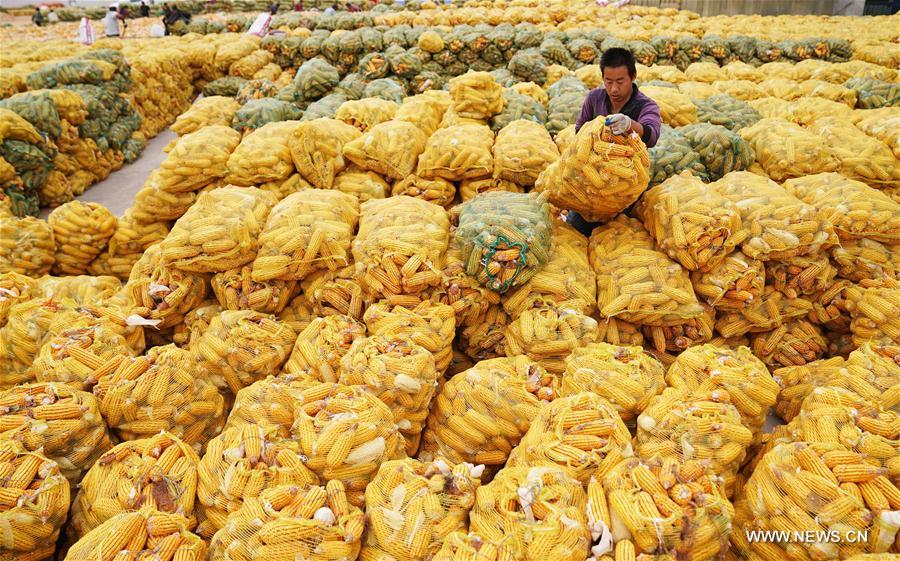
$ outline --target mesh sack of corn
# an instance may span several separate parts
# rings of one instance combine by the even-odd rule
[[[14,272],[7,272],[5,273],[0,273],[0,328],[6,325],[10,310],[15,304],[27,301],[38,295],[38,281],[27,276]]]
[[[856,553],[881,553],[892,550],[899,525],[891,511],[900,506],[897,487],[878,468],[865,462],[862,455],[835,444],[798,442],[777,445],[763,457],[745,485],[744,499],[736,505],[735,523],[746,529],[765,530],[836,532],[838,540],[793,543],[777,542],[750,542],[744,532],[733,532],[731,537],[732,546],[737,553],[749,559],[849,558]]]
[[[174,147],[160,165],[158,179],[160,188],[168,192],[175,193],[200,190],[207,185],[229,174],[227,165],[229,158],[241,141],[241,135],[231,127],[220,125],[210,125],[179,138]]]
[[[366,502],[370,532],[362,547],[361,558],[373,561],[395,559],[426,559],[435,555],[449,534],[466,529],[469,511],[474,504],[476,491],[480,484],[479,478],[485,467],[463,463],[454,465],[440,459],[429,462],[406,459],[384,462],[366,490]]]
[[[840,168],[840,161],[829,146],[823,142],[821,137],[786,120],[766,118],[749,127],[741,129],[740,134],[750,144],[757,156],[757,160],[769,176],[777,181],[818,173],[835,171]]]
[[[825,386],[832,377],[841,375],[841,370],[845,368],[845,359],[839,356],[808,362],[802,365],[781,367],[773,371],[773,377],[778,383],[781,388],[778,400],[773,408],[780,418],[788,422],[792,421],[798,414],[805,398],[812,393],[815,388]]]
[[[195,358],[191,353],[172,345],[151,348],[146,355],[122,361],[116,371],[100,379],[93,390],[100,403],[100,410],[108,425],[124,440],[153,436],[163,430],[169,432],[197,451],[211,438],[219,432],[223,424],[224,400],[205,372],[194,370]]]
[[[455,313],[457,327],[461,328],[474,325],[481,321],[492,306],[500,307],[500,295],[484,287],[474,278],[466,274],[461,248],[452,246],[448,248],[443,268],[441,284],[430,293],[430,298],[433,302],[437,302],[451,306]]]
[[[389,120],[367,128],[365,133],[360,137],[343,145],[343,156],[363,169],[373,171],[387,178],[404,179],[415,170],[418,156],[424,151],[427,138],[424,132],[413,124],[405,121]]]
[[[548,62],[542,55],[539,49],[535,48],[526,48],[520,50],[513,55],[508,63],[507,68],[518,78],[539,84],[543,84],[546,79]]]
[[[24,92],[0,101],[0,109],[4,109],[19,115],[36,129],[45,133],[54,138],[58,138],[62,131],[58,112],[51,96],[47,93],[38,93]],[[2,115],[3,121],[7,121],[10,117],[5,110]],[[11,138],[4,133],[3,138]]]
[[[641,347],[644,342],[643,334],[640,326],[612,318],[607,318],[598,323],[597,338],[597,343],[606,343],[617,346],[634,346]]]
[[[723,262],[716,268],[706,272],[700,271],[691,271],[691,280],[695,293],[704,301],[718,310],[740,311],[754,303],[763,294],[766,277],[763,262],[748,257],[739,251],[735,251],[725,257]]]
[[[660,114],[663,122],[670,126],[675,127],[687,125],[698,122],[697,112],[697,108],[691,101],[690,97],[674,89],[654,86],[642,86],[641,91],[652,98],[659,106]]]
[[[851,316],[850,330],[853,336],[853,341],[858,347],[869,341],[882,345],[900,345],[900,316],[896,313],[900,304],[900,283],[893,281],[885,287],[874,287],[863,290],[860,298],[849,299],[848,306]]]
[[[752,301],[742,309],[733,311],[722,309],[716,319],[715,329],[722,337],[729,338],[737,337],[750,333],[756,333],[770,331],[782,325],[792,319],[803,317],[813,310],[813,304],[808,300],[801,298],[788,298],[771,286],[766,285],[758,299]]]
[[[865,343],[850,353],[845,364],[846,371],[841,370],[828,378],[828,386],[848,389],[870,402],[875,403],[885,410],[895,411],[900,396],[898,396],[900,376],[896,361],[900,353],[900,347],[893,345],[880,345],[872,343]]]
[[[656,356],[666,364],[670,364],[672,357],[666,354],[666,351],[680,352],[690,346],[707,342],[714,336],[715,310],[710,306],[701,304],[703,311],[698,317],[687,319],[681,322],[665,326],[651,325],[643,325],[641,329],[649,348],[651,343]]]
[[[253,99],[245,103],[241,108],[237,110],[231,123],[232,128],[244,134],[251,132],[268,124],[276,122],[290,121],[300,118],[301,112],[299,108],[291,102],[272,98],[262,98],[260,99]]]
[[[198,196],[197,192],[170,193],[163,190],[159,183],[159,170],[153,170],[139,191],[135,195],[135,199],[130,209],[135,219],[143,223],[154,223],[161,220],[176,220],[181,217],[196,200]]]
[[[836,171],[847,177],[863,182],[874,187],[888,187],[900,184],[900,165],[884,143],[870,137],[849,122],[837,117],[823,117],[810,124],[808,130],[818,135],[826,148],[831,151],[840,163],[840,167]]]
[[[317,270],[325,268],[333,271],[349,264],[349,251],[351,239],[358,220],[359,202],[355,197],[338,191],[314,189],[307,189],[288,196],[273,207],[259,236],[259,251],[253,263],[253,279],[258,282],[273,280],[300,280]]]
[[[419,157],[416,174],[427,179],[439,177],[452,181],[489,176],[494,172],[494,165],[492,151],[495,136],[487,126],[479,125],[457,125],[438,130],[428,140],[424,150]]]
[[[827,349],[827,343],[820,328],[805,319],[797,319],[780,326],[772,331],[750,335],[751,347],[755,355],[773,369],[785,366],[798,366],[821,358]]]
[[[455,334],[456,320],[454,309],[449,305],[426,300],[410,308],[391,304],[385,300],[368,307],[365,313],[364,318],[369,334],[374,336],[395,337],[408,337],[411,342],[422,347],[433,355],[436,369],[440,375],[447,369],[452,357],[452,345]]]
[[[340,480],[347,487],[349,503],[359,506],[364,502],[364,491],[384,461],[405,458],[403,435],[399,432],[389,407],[364,388],[352,387],[335,384],[318,384],[307,389],[311,397],[317,392],[329,395],[328,399],[309,397],[295,407],[295,420],[292,430],[293,440],[306,458],[305,465],[323,480]]]
[[[722,126],[734,132],[757,122],[762,116],[751,106],[745,102],[725,94],[712,96],[704,100],[695,100],[699,122]]]
[[[684,72],[686,79],[692,81],[696,81],[710,84],[716,81],[729,79],[727,73],[717,63],[711,62],[694,62],[687,67]]]
[[[730,531],[734,510],[726,498],[721,480],[699,460],[681,460],[675,457],[644,460],[635,458],[622,461],[602,481],[608,505],[613,541],[631,538],[637,551],[652,555],[667,553],[697,561],[707,561],[721,557],[727,550],[726,538]]]
[[[593,343],[596,337],[597,322],[592,318],[573,310],[565,309],[546,308],[525,310],[505,328],[505,353],[510,357],[524,354],[554,374],[560,374],[566,369],[565,360],[574,350]]]
[[[835,245],[838,241],[830,222],[813,206],[806,203],[769,179],[749,172],[734,172],[711,184],[712,188],[734,203],[740,211],[743,224],[748,224],[749,237],[741,244],[741,249],[747,256],[764,261],[775,259],[788,259],[796,256],[815,255],[822,249]]]
[[[897,106],[900,99],[900,91],[897,84],[872,77],[855,77],[844,82],[843,86],[855,92],[857,98],[857,102],[856,106],[862,109],[874,109],[889,106]]]
[[[278,319],[289,326],[298,334],[304,330],[314,318],[318,317],[312,309],[312,305],[308,297],[302,293],[294,297],[281,312],[277,314]]]
[[[511,181],[522,186],[532,186],[547,166],[559,158],[559,151],[546,129],[540,124],[527,120],[515,120],[501,129],[498,133],[493,147],[494,169],[494,176]]]
[[[855,126],[867,134],[885,143],[892,151],[896,157],[900,157],[900,136],[896,132],[896,127],[900,120],[900,116],[895,108],[882,108],[864,111],[860,110],[855,111],[851,119]]]
[[[718,269],[732,250],[746,238],[747,234],[742,226],[739,212],[735,206],[721,194],[708,189],[700,180],[695,178],[688,172],[682,172],[645,192],[636,209],[649,233],[656,239],[660,249],[691,271],[708,271]]]
[[[198,477],[197,467],[199,458],[193,449],[172,435],[164,432],[148,438],[121,443],[102,455],[86,474],[74,499],[70,526],[76,540],[121,512],[137,510],[144,505],[162,512],[178,514],[187,518],[192,528],[194,524],[193,515]]]
[[[196,203],[176,223],[167,237],[160,245],[161,259],[173,268],[185,271],[204,273],[225,271],[250,262],[255,258],[258,248],[258,237],[265,225],[266,218],[278,199],[272,193],[253,188],[225,187],[202,193]]]
[[[572,561],[585,559],[590,545],[590,533],[587,526],[586,508],[587,498],[582,486],[561,467],[540,467],[534,468],[516,467],[501,470],[490,484],[482,486],[476,491],[476,500],[470,515],[470,530],[497,544],[501,559],[522,559],[529,561],[544,559]]]
[[[178,347],[186,349],[190,348],[199,338],[208,326],[212,318],[218,315],[223,309],[215,299],[211,299],[201,302],[199,306],[195,308],[185,315],[183,322],[173,327],[172,340]]]
[[[544,105],[530,96],[519,93],[511,89],[504,89],[503,95],[504,99],[504,110],[490,119],[490,125],[493,131],[497,132],[514,121],[521,119],[529,120],[542,125],[547,121],[547,111]]]
[[[72,389],[62,384],[50,383],[22,384],[0,393],[0,430],[4,439],[18,441],[27,451],[38,451],[58,465],[60,471],[73,486],[77,484],[88,469],[111,445],[106,425],[98,407],[98,401],[92,394]]]
[[[742,101],[750,101],[768,96],[767,92],[755,83],[749,80],[733,79],[731,80],[723,80],[714,82],[712,86],[716,91]]]
[[[321,118],[303,122],[295,128],[289,139],[288,145],[294,165],[303,177],[317,188],[326,189],[332,188],[335,176],[344,169],[345,163],[342,152],[344,144],[359,137],[361,133],[354,127],[338,120]]]
[[[584,125],[577,134],[573,143],[562,153],[560,158],[544,170],[536,182],[536,190],[548,192],[552,204],[578,212],[588,221],[597,221],[611,218],[632,204],[646,188],[649,182],[649,156],[646,147],[637,135],[621,136],[613,135],[600,117]]]
[[[595,230],[590,240],[590,260],[597,277],[598,308],[602,316],[620,318],[628,322],[662,326],[678,324],[698,317],[705,312],[695,296],[687,271],[656,247],[652,238],[638,221],[624,216],[619,216],[613,221]]]
[[[424,427],[430,403],[436,387],[439,374],[434,365],[434,358],[429,351],[413,342],[409,337],[393,334],[389,335],[374,335],[356,340],[341,360],[338,382],[348,386],[360,386],[375,395],[391,409],[396,423],[406,442],[406,452],[412,456],[418,450],[421,432]]]
[[[0,219],[0,273],[18,273],[34,277],[39,277],[49,272],[55,261],[56,246],[52,228],[47,222],[34,217],[16,218]]]
[[[702,100],[716,95],[722,94],[710,84],[693,81],[689,81],[685,82],[682,82],[677,85],[677,90],[692,100]]]
[[[304,465],[304,459],[296,443],[278,437],[275,426],[267,425],[246,424],[228,429],[208,443],[206,450],[198,465],[198,475],[196,515],[199,522],[197,533],[208,540],[219,530],[226,526],[228,516],[238,511],[245,504],[245,500],[259,498],[264,491],[282,485],[290,485],[302,488],[318,482],[318,477]]]
[[[845,104],[852,109],[857,105],[857,95],[855,91],[838,84],[831,83],[826,81],[814,79],[809,79],[798,82],[798,89],[802,97],[816,97]]]
[[[835,280],[826,288],[807,297],[812,306],[806,317],[812,323],[821,326],[826,332],[826,338],[829,333],[845,335],[849,333],[850,316],[849,303],[861,289],[848,280],[839,278]]]
[[[1,545],[4,557],[11,559],[52,559],[61,527],[65,521],[70,499],[70,486],[57,464],[39,452],[26,450],[20,443],[3,438],[0,442],[0,468],[4,474],[1,486],[4,497],[0,506],[0,519],[7,529]]]
[[[484,315],[478,322],[467,325],[458,332],[459,348],[470,357],[475,360],[481,360],[505,356],[505,336],[506,326],[510,323],[510,318],[499,304],[491,304]]]
[[[269,79],[261,78],[257,78],[249,80],[242,85],[235,97],[235,100],[242,105],[246,104],[250,101],[266,98],[275,97],[278,93],[278,86]],[[282,71],[278,68],[279,75]]]
[[[660,395],[654,398],[638,418],[635,445],[635,454],[642,459],[665,459],[674,458],[681,462],[696,460],[708,465],[714,473],[724,478],[726,493],[731,496],[736,475],[745,458],[753,436],[749,429],[743,426],[739,410],[731,403],[727,392],[715,391],[705,394],[678,389],[668,388]]]
[[[472,561],[496,561],[500,559],[497,545],[493,542],[485,540],[482,536],[473,532],[466,533],[461,531],[454,531],[447,535],[439,549],[433,557],[433,561],[452,561],[456,559],[466,559]]]
[[[775,403],[779,390],[778,384],[773,378],[765,364],[746,347],[740,347],[735,350],[705,344],[688,348],[676,358],[666,374],[666,382],[672,387],[701,395],[718,390],[724,390],[740,413],[744,425],[754,433],[754,442],[758,442],[769,408]]]
[[[302,285],[303,292],[307,299],[314,316],[346,315],[358,320],[362,319],[364,311],[375,302],[376,298],[366,292],[356,279],[355,267],[351,265],[336,271],[323,270],[312,274],[303,280]],[[391,299],[408,299],[414,302],[419,302],[419,298],[415,296],[396,296]]]
[[[214,125],[229,126],[236,111],[240,108],[240,104],[230,97],[220,96],[208,96],[197,100],[189,109],[177,117],[171,128],[180,137],[196,131],[204,127]]]
[[[408,122],[416,125],[428,138],[439,127],[444,114],[448,106],[441,100],[433,96],[420,95],[405,98],[402,104],[394,116],[394,120]]]
[[[378,98],[396,103],[398,106],[406,95],[405,88],[398,83],[399,78],[395,77],[397,79],[391,78],[383,78],[374,80],[368,83],[364,91],[363,97],[368,98]]]
[[[498,178],[488,177],[484,178],[479,178],[462,180],[459,184],[459,194],[463,202],[467,202],[479,195],[479,194],[491,191],[503,191],[519,193],[523,192],[522,186],[510,181]]]
[[[228,160],[228,172],[227,181],[235,185],[249,186],[269,181],[287,178],[294,170],[289,140],[299,121],[280,121],[266,124],[245,136]]]
[[[273,561],[288,560],[298,557],[312,561],[337,561],[357,558],[366,518],[360,509],[348,503],[345,488],[339,481],[330,481],[324,486],[299,486],[279,485],[266,489],[256,497],[247,498],[243,506],[228,517],[226,525],[214,535],[211,542],[209,560],[214,561],[248,561],[262,556]]]
[[[488,126],[490,121],[482,119],[465,118],[456,113],[451,105],[443,114],[439,129],[444,129],[464,125]]]
[[[796,100],[788,104],[786,119],[800,126],[808,126],[820,119],[825,118],[835,118],[842,121],[851,122],[853,111],[847,104],[816,97],[801,96]]]
[[[10,388],[18,384],[34,382],[34,373],[30,368],[48,334],[51,326],[58,317],[72,318],[76,303],[69,299],[56,299],[52,298],[33,298],[14,305],[10,308],[7,324],[0,332],[0,358],[4,367],[0,372],[0,388]]]
[[[132,557],[139,558],[158,557],[181,561],[202,561],[207,559],[207,545],[201,538],[189,531],[190,523],[184,516],[158,511],[146,505],[138,511],[123,512],[111,518],[84,536],[68,550],[64,561],[104,561]]]
[[[454,101],[452,107],[456,113],[465,118],[482,119],[489,119],[503,110],[504,103],[502,88],[489,73],[470,71],[449,81],[451,99]]]
[[[663,125],[656,145],[648,150],[650,162],[650,179],[649,184],[652,186],[661,183],[667,179],[686,171],[701,179],[707,179],[707,173],[699,155],[680,131],[667,126]]]
[[[361,204],[360,228],[352,246],[352,251],[360,282],[367,292],[388,297],[401,294],[412,295],[418,294],[429,287],[438,285],[441,280],[440,270],[449,240],[449,216],[442,207],[413,197],[400,196],[387,199],[374,199]]]
[[[233,406],[223,430],[252,425],[273,427],[278,438],[287,439],[291,438],[291,430],[295,417],[295,405],[311,400],[321,400],[332,394],[335,389],[340,387],[335,384],[320,384],[313,380],[302,377],[296,378],[290,375],[280,375],[255,382],[238,392]],[[310,392],[306,391],[313,387],[318,388]]]
[[[282,311],[299,291],[299,284],[293,280],[276,280],[254,281],[252,277],[252,268],[249,265],[214,274],[210,280],[210,285],[221,309],[232,310],[250,310],[266,314],[276,314]]]
[[[304,62],[297,71],[294,78],[295,98],[299,101],[313,101],[326,95],[340,83],[340,76],[336,68],[321,58],[316,58]]]
[[[335,112],[334,119],[353,126],[363,133],[378,124],[386,122],[394,118],[400,106],[399,103],[375,97],[367,97],[362,99],[346,101]]]
[[[680,131],[699,155],[710,180],[716,180],[733,171],[740,171],[746,169],[755,159],[755,153],[752,147],[737,134],[722,126],[702,123],[682,127]]]
[[[84,203],[77,200],[56,208],[48,217],[48,223],[53,230],[53,238],[56,244],[56,252],[54,270],[61,274],[77,275],[85,273],[90,262],[105,249],[116,228],[116,218],[108,209],[97,203]]]
[[[896,244],[883,243],[867,238],[842,240],[839,246],[832,248],[830,253],[832,264],[836,267],[838,276],[844,279],[857,282],[870,279],[874,280],[886,278],[892,278],[900,280],[900,252],[896,251]]]
[[[291,354],[283,369],[283,373],[302,377],[307,377],[326,382],[336,382],[341,361],[356,339],[366,337],[366,326],[349,316],[336,314],[313,319],[297,337]]]
[[[541,410],[520,442],[511,453],[506,467],[557,466],[563,468],[584,485],[592,477],[602,478],[622,460],[633,455],[630,433],[613,405],[604,398],[592,393],[584,392],[556,399]]]
[[[556,134],[571,125],[575,124],[582,108],[587,92],[579,91],[568,91],[550,98],[547,106],[548,112],[546,127],[551,134]]]
[[[268,315],[248,310],[233,311],[225,310],[213,318],[208,326],[192,349],[197,357],[197,368],[204,371],[209,380],[223,393],[235,394],[242,388],[267,376],[277,374],[288,358],[296,338],[292,329]]]
[[[546,107],[549,101],[549,97],[545,89],[533,82],[519,82],[510,87],[512,90],[516,92],[529,97]]]
[[[588,240],[582,234],[561,220],[554,220],[552,226],[550,259],[533,277],[520,286],[507,293],[503,300],[504,308],[514,319],[527,309],[548,307],[560,309],[571,309],[587,315],[593,311],[596,300],[596,279],[587,257]]]
[[[421,199],[446,208],[450,208],[454,203],[456,196],[456,186],[445,179],[439,177],[432,179],[426,179],[413,174],[405,176],[405,179],[395,181],[391,188],[391,196],[405,195]]]
[[[511,358],[498,358],[481,361],[469,370],[457,374],[445,383],[436,397],[424,432],[420,458],[429,459],[444,457],[454,463],[471,462],[493,466],[504,465],[512,449],[526,432],[542,406],[556,397],[558,383],[555,377],[523,355]]]

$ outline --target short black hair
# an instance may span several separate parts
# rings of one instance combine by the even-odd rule
[[[633,80],[636,76],[636,62],[634,56],[630,50],[616,47],[608,49],[602,54],[600,62],[601,69],[601,73],[608,67],[618,67],[625,66],[628,71],[629,75]]]

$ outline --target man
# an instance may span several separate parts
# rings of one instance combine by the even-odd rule
[[[150,9],[146,2],[142,1],[139,9],[140,11],[140,15],[143,19],[150,16]]]
[[[32,21],[35,25],[39,27],[43,26],[44,22],[44,17],[39,7],[35,7],[35,10],[32,16]]]
[[[277,2],[272,2],[269,7],[270,14],[272,15],[276,15],[278,11],[278,7],[279,7]]]
[[[659,107],[654,101],[641,92],[634,83],[636,76],[636,63],[633,55],[629,50],[621,48],[611,48],[603,53],[600,63],[604,86],[590,91],[585,100],[580,114],[576,121],[576,133],[586,123],[600,116],[606,116],[606,123],[612,133],[618,135],[636,133],[649,148],[655,146],[660,133],[661,121]],[[596,224],[588,223],[577,213],[569,211],[566,221],[588,237]]]
[[[48,23],[52,24],[59,23],[59,18],[57,14],[54,9],[50,9],[47,19]]]
[[[125,18],[122,14],[118,12],[115,6],[110,6],[108,11],[104,19],[105,33],[107,37],[120,37],[119,24],[120,20],[124,22]]]

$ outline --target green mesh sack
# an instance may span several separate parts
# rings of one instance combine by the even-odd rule
[[[508,64],[508,70],[523,81],[530,81],[539,84],[543,84],[546,80],[546,74],[548,63],[539,50],[535,48],[530,48],[521,50],[514,55]]]
[[[847,39],[833,38],[829,38],[825,40],[828,42],[830,50],[830,55],[829,60],[832,62],[845,62],[851,59],[853,55],[853,47],[851,42]]]
[[[704,100],[692,100],[697,109],[699,122],[722,126],[736,132],[742,128],[752,125],[760,120],[761,116],[750,104],[726,94],[712,96]]]
[[[741,35],[736,35],[727,37],[727,45],[732,54],[737,55],[740,60],[746,63],[749,63],[758,56],[756,55],[758,43],[756,39],[752,37]]]
[[[480,54],[469,48],[466,48],[458,52],[456,56],[459,62],[463,63],[470,66],[480,59]]]
[[[302,112],[292,103],[272,98],[263,98],[249,101],[238,110],[233,117],[231,127],[242,133],[259,128],[268,123],[299,119]]]
[[[333,93],[309,105],[303,113],[300,121],[308,121],[320,118],[333,118],[337,110],[344,102],[349,100],[343,93]]]
[[[340,52],[357,54],[363,52],[363,45],[361,35],[355,30],[349,31],[340,35],[338,41]]]
[[[225,24],[226,28],[229,32],[233,32],[237,33],[245,31],[249,28],[250,23],[246,17],[241,15],[232,15],[227,18]]]
[[[896,106],[900,105],[900,84],[885,81],[870,77],[856,77],[848,80],[844,83],[844,87],[854,90],[857,94],[857,107],[863,109],[873,109],[890,106]]]
[[[52,158],[35,145],[19,140],[8,139],[0,142],[0,154],[16,171],[20,175],[26,171],[31,171],[46,168],[52,168]]]
[[[601,44],[601,51],[605,52],[611,48],[627,48],[627,43],[623,40],[612,36],[608,36]]]
[[[546,126],[551,135],[555,135],[568,126],[575,123],[580,113],[586,96],[586,92],[582,93],[574,91],[570,91],[550,99],[548,106],[548,114]]]
[[[727,42],[723,37],[716,35],[707,35],[701,39],[701,47],[703,55],[719,60],[725,60],[730,54]]]
[[[334,93],[343,95],[348,99],[359,99],[363,96],[366,84],[366,80],[358,73],[349,73],[339,83]]]
[[[294,78],[295,94],[295,99],[299,100],[312,101],[321,98],[337,86],[340,81],[340,77],[336,68],[322,59],[314,59],[306,62],[298,69]]]
[[[202,18],[196,18],[191,20],[191,22],[187,24],[186,29],[185,29],[187,33],[196,33],[202,35],[207,33],[208,23],[209,23],[206,19]]]
[[[668,36],[656,36],[651,39],[650,44],[655,51],[658,59],[666,59],[673,60],[678,50],[678,43],[675,38]]]
[[[505,88],[510,87],[519,81],[507,68],[496,68],[498,69],[491,70],[490,73],[496,82]]]
[[[235,100],[242,105],[252,100],[274,97],[278,94],[278,86],[272,81],[265,79],[254,79],[248,81],[240,88],[235,97]]]
[[[227,76],[207,83],[203,88],[203,94],[206,96],[221,96],[234,97],[247,80],[241,77]]]
[[[421,25],[417,25],[412,27],[406,31],[406,40],[409,47],[415,46],[418,42],[420,36],[427,28]]]
[[[516,37],[516,30],[510,23],[504,23],[495,27],[489,35],[489,38],[493,46],[502,51],[510,50],[514,46]]]
[[[515,25],[515,31],[514,44],[516,48],[523,49],[539,47],[543,39],[543,35],[539,29],[533,24],[525,22]]]
[[[707,171],[710,181],[717,181],[730,172],[746,170],[755,160],[755,153],[752,147],[739,134],[719,125],[704,123],[698,123],[679,128],[680,131],[699,155]]]
[[[137,129],[131,123],[120,121],[114,123],[105,131],[104,135],[111,148],[118,150],[122,149],[127,141],[131,138],[131,134]]]
[[[44,167],[31,170],[26,170],[20,173],[20,177],[25,193],[30,195],[33,194],[37,194],[45,185],[49,177],[51,170],[49,167]]]
[[[591,64],[598,58],[600,53],[596,45],[592,40],[585,38],[581,38],[569,42],[568,47],[570,54],[578,61],[584,64]]]
[[[29,89],[46,89],[55,88],[60,85],[87,83],[98,85],[112,78],[112,74],[107,72],[101,65],[89,60],[71,59],[46,65],[38,70],[29,74],[25,79]]]
[[[328,31],[320,30],[315,30],[309,37],[305,39],[301,45],[301,54],[305,59],[310,60],[320,55],[323,41],[331,35]]]
[[[385,46],[396,45],[405,49],[410,46],[407,40],[406,32],[411,28],[407,25],[399,25],[390,28],[383,33],[382,39]]]
[[[386,53],[391,72],[399,76],[406,78],[412,78],[421,71],[421,62],[417,56],[410,50],[398,50]]]
[[[460,61],[457,61],[452,63],[446,67],[443,73],[446,76],[453,77],[458,76],[464,74],[469,70],[469,66],[464,63]],[[444,89],[449,89],[449,84],[448,82]]]
[[[382,78],[371,82],[366,86],[363,97],[376,97],[400,104],[405,96],[405,89],[399,84],[397,80],[389,78]]]
[[[447,49],[444,49],[432,55],[432,62],[438,64],[444,68],[458,61],[456,54]]]
[[[578,62],[570,53],[562,41],[552,38],[545,38],[539,49],[544,58],[552,64],[559,64],[573,70],[578,67]]]
[[[370,27],[365,27],[359,30],[360,37],[363,47],[363,52],[368,52],[381,51],[383,48],[382,33],[375,29]]]
[[[491,69],[504,65],[506,61],[504,52],[493,44],[490,44],[480,53],[481,57],[481,61],[491,67]]]
[[[328,37],[323,40],[320,48],[321,54],[328,62],[335,63],[340,59],[341,53],[340,45],[341,35],[339,34],[331,33]]]
[[[359,62],[358,71],[365,80],[373,80],[386,77],[390,70],[386,55],[381,52],[373,52],[364,56]]]
[[[11,110],[33,125],[37,129],[55,139],[59,137],[62,132],[59,114],[51,96],[47,93],[37,93],[23,92],[4,100],[0,100],[0,108],[5,108]]]
[[[772,41],[764,39],[757,39],[756,44],[756,58],[764,63],[782,60],[783,54],[781,47],[776,43]]]
[[[408,91],[413,95],[419,94],[429,90],[439,90],[444,86],[445,82],[444,78],[438,73],[426,70],[418,74],[410,80]]]
[[[570,93],[578,93],[586,96],[590,89],[578,78],[574,76],[565,76],[554,83],[547,89],[547,93],[551,98]]]
[[[646,82],[640,83],[640,86],[652,86],[659,87],[672,88],[677,89],[677,85],[666,81],[656,79],[658,80],[651,80]]]
[[[137,159],[146,147],[146,141],[141,137],[132,137],[127,140],[122,149],[124,159],[126,163],[132,163]]]
[[[502,112],[494,116],[490,122],[491,129],[496,133],[514,120],[524,119],[533,121],[543,125],[547,122],[548,115],[547,110],[542,104],[530,97],[508,89],[503,92],[504,102],[504,108]]]
[[[693,36],[684,36],[678,38],[678,50],[686,56],[689,61],[696,61],[700,59],[703,54],[703,51],[700,39]]]
[[[636,62],[648,66],[653,65],[657,59],[657,51],[650,43],[638,40],[628,41],[628,49],[634,54]]]
[[[0,183],[0,191],[8,198],[11,210],[14,216],[20,217],[31,216],[36,216],[39,214],[40,204],[38,193],[33,190],[26,191],[24,186],[20,179],[17,180]]]
[[[778,44],[782,51],[783,56],[791,60],[798,61],[806,60],[814,56],[813,45],[810,41],[802,40],[785,40]]]
[[[649,149],[650,163],[650,186],[656,185],[686,170],[705,181],[708,180],[707,171],[701,160],[699,155],[681,132],[666,125],[662,125],[660,135],[656,145]]]

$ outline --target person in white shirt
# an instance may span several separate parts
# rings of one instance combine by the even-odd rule
[[[57,23],[59,22],[59,18],[55,11],[51,9],[49,13],[47,18],[49,23]]]
[[[120,37],[119,20],[124,21],[125,18],[120,14],[119,14],[114,6],[110,6],[104,20],[105,33],[107,37]]]

